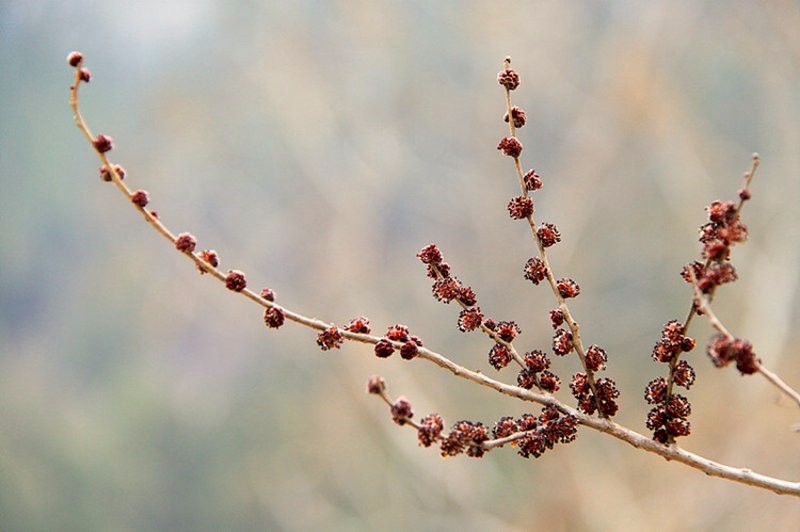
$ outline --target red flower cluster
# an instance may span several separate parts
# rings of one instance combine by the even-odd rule
[[[608,378],[602,378],[597,380],[595,384],[597,397],[593,394],[587,374],[579,372],[574,375],[573,380],[570,387],[574,396],[578,401],[578,408],[583,412],[590,415],[599,408],[601,414],[607,417],[612,417],[618,412],[618,406],[616,400],[619,396],[619,392],[614,381]]]
[[[652,357],[657,361],[665,363],[669,363],[673,358],[681,352],[687,352],[692,350],[695,345],[695,340],[684,335],[684,327],[682,323],[676,320],[671,320],[663,326],[660,340],[655,345],[652,351]]]
[[[672,438],[690,435],[691,425],[687,419],[691,412],[691,406],[687,398],[681,395],[672,395],[666,399],[666,385],[663,381],[663,377],[650,382],[646,390],[645,397],[650,402],[662,396],[662,400],[648,414],[646,424],[647,428],[653,431],[653,439],[666,445]]]
[[[538,386],[541,390],[553,393],[560,388],[560,381],[558,377],[547,369],[550,365],[550,361],[546,354],[540,350],[534,350],[524,354],[525,368],[521,369],[517,377],[517,382],[520,387],[527,389],[531,389],[534,385]]]
[[[363,316],[358,316],[350,321],[350,322],[345,328],[346,331],[356,333],[364,334],[368,334],[372,331],[369,325],[369,319]]]
[[[318,345],[323,351],[340,348],[344,340],[339,329],[334,325],[331,326],[319,333],[316,340]]]
[[[542,259],[538,257],[531,257],[526,263],[524,271],[524,278],[531,281],[535,285],[537,285],[546,278],[547,269]]]
[[[544,248],[550,247],[561,240],[560,234],[556,226],[550,223],[542,223],[537,230],[537,235]]]
[[[418,437],[419,445],[426,447],[428,447],[434,442],[438,440],[443,429],[444,423],[442,418],[439,414],[433,413],[423,418],[420,422],[420,426],[418,430]]]
[[[471,422],[466,420],[462,420],[454,424],[451,431],[442,441],[440,447],[442,457],[448,457],[455,456],[463,452],[472,457],[482,457],[485,451],[481,444],[485,441],[489,439],[485,426],[479,422]]]
[[[542,412],[538,417],[531,414],[524,414],[516,420],[508,416],[503,417],[498,421],[493,430],[493,435],[496,439],[507,437],[520,432],[528,432],[513,443],[518,447],[518,453],[525,458],[533,457],[537,458],[549,449],[553,449],[557,443],[568,443],[575,440],[577,433],[577,420],[573,415],[562,416],[560,412],[552,406],[542,408]]]
[[[497,147],[498,150],[502,150],[505,155],[515,158],[519,157],[522,151],[523,147],[519,140],[514,137],[504,137],[500,142]]]
[[[514,90],[519,86],[520,80],[518,73],[514,70],[507,67],[506,69],[498,73],[498,83],[504,87],[509,91]]]
[[[531,169],[524,175],[523,180],[525,186],[528,191],[535,191],[541,189],[543,185],[543,183],[540,177],[535,170]]]
[[[511,199],[508,205],[508,210],[509,214],[512,219],[525,219],[533,214],[534,206],[533,201],[530,197],[524,196],[518,196]]]
[[[527,119],[526,114],[523,110],[518,107],[514,106],[511,110],[511,115],[513,118],[514,128],[519,128],[523,127],[526,123]],[[504,121],[509,123],[509,116],[507,111],[504,116]]]
[[[758,372],[760,365],[760,360],[756,355],[751,344],[748,340],[737,338],[732,339],[722,334],[718,334],[712,338],[707,348],[707,353],[714,365],[719,368],[727,366],[730,363],[735,361],[737,369],[743,374],[752,374]]]

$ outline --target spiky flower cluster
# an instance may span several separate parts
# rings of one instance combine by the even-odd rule
[[[542,351],[537,349],[526,353],[523,358],[525,365],[518,374],[517,378],[517,382],[520,387],[527,389],[531,389],[534,385],[544,391],[552,393],[556,392],[560,387],[560,379],[553,373],[546,368],[550,368],[550,361],[546,354]]]
[[[423,346],[423,342],[418,336],[410,335],[408,327],[402,324],[396,324],[389,327],[383,338],[375,344],[374,351],[379,358],[387,358],[393,354],[397,344],[401,344],[399,348],[401,357],[405,360],[411,360],[417,356],[419,348]],[[366,318],[361,317],[351,321],[351,326],[355,326],[362,325],[362,328],[368,324]],[[366,324],[360,322],[366,320]]]
[[[721,333],[714,336],[710,341],[707,348],[707,353],[713,364],[719,368],[724,367],[735,361],[737,369],[744,375],[756,373],[759,369],[761,364],[760,360],[756,355],[751,344],[748,340],[739,338],[731,338]]]
[[[678,437],[689,435],[691,427],[687,418],[691,411],[691,406],[685,396],[672,395],[671,384],[689,389],[695,380],[695,372],[686,360],[677,360],[681,353],[691,351],[695,345],[695,340],[685,335],[685,326],[677,320],[671,320],[664,325],[661,332],[661,337],[654,347],[651,355],[654,360],[670,365],[669,380],[661,376],[649,382],[644,391],[645,400],[654,406],[648,414],[646,425],[653,433],[653,439],[666,444]]]
[[[714,201],[706,208],[709,222],[700,227],[699,241],[703,244],[702,256],[705,262],[695,261],[685,266],[682,272],[682,276],[687,282],[692,283],[692,276],[699,289],[705,294],[711,293],[717,286],[737,280],[736,270],[729,261],[731,246],[743,242],[747,239],[747,227],[741,222],[739,212],[741,207],[731,202]],[[739,192],[742,203],[750,197],[749,189],[746,188]]]
[[[524,432],[524,436],[514,441],[520,455],[526,458],[533,457],[538,458],[547,450],[552,448],[558,443],[568,443],[575,440],[577,432],[577,418],[569,415],[563,416],[555,407],[549,406],[543,408],[541,413],[538,417],[532,414],[524,414],[515,420],[507,416],[500,419],[493,429],[493,436],[498,439],[510,436],[515,433]]]

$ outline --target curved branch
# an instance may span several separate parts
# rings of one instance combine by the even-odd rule
[[[659,455],[667,460],[679,462],[713,476],[787,495],[800,497],[800,483],[780,479],[756,473],[746,468],[736,468],[715,462],[680,448],[675,445],[666,446],[608,419],[589,416],[561,402],[550,394],[533,392],[517,386],[511,386],[459,365],[443,355],[424,347],[418,347],[418,357],[445,369],[455,376],[494,390],[502,394],[525,401],[553,407],[566,415],[574,416],[581,425],[607,434],[644,451]],[[104,152],[98,149],[93,136],[79,110],[78,88],[81,81],[81,60],[75,66],[75,82],[70,88],[70,104],[73,110],[76,124],[92,146],[114,183],[129,200],[135,195],[124,182],[117,167],[113,165]],[[155,214],[131,202],[150,224],[157,231],[174,245],[178,239],[160,220]],[[308,317],[279,306],[290,320],[315,330],[323,331],[333,326],[329,323]],[[193,252],[182,252],[200,268],[225,285],[226,279],[225,274]],[[372,335],[340,330],[341,336],[349,340],[369,344],[375,344],[384,339]],[[275,303],[264,298],[246,287],[238,293],[265,308],[279,307]],[[396,348],[402,347],[400,342],[393,342]]]

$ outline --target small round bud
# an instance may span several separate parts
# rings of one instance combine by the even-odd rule
[[[572,298],[577,297],[580,293],[580,288],[578,284],[573,280],[569,278],[562,278],[557,281],[557,287],[560,294],[562,298]]]
[[[519,140],[514,137],[504,137],[500,142],[497,147],[498,150],[502,150],[505,155],[516,158],[521,154],[523,147]]]
[[[531,169],[523,176],[523,181],[528,191],[533,191],[541,189],[543,187],[543,183],[540,177],[535,170]]]
[[[273,290],[269,288],[266,287],[262,289],[260,293],[260,297],[268,301],[273,302],[275,301],[275,294]]]
[[[429,244],[429,245],[421,249],[417,256],[424,264],[432,264],[437,265],[441,263],[443,259],[441,252],[436,244]]]
[[[372,394],[381,395],[385,391],[386,385],[384,378],[376,375],[369,378],[367,385],[367,389],[368,393]]]
[[[400,352],[401,357],[405,360],[410,360],[414,358],[418,355],[418,345],[413,341],[409,340],[404,343],[401,347]]]
[[[560,234],[556,226],[550,223],[542,223],[537,230],[537,235],[544,247],[550,247],[561,240]]]
[[[392,343],[387,339],[383,338],[376,343],[374,349],[375,354],[380,358],[387,358],[392,355],[394,351],[394,347]]]
[[[498,73],[498,83],[502,86],[509,90],[515,90],[519,86],[520,80],[518,73],[512,69],[506,67],[506,69]],[[510,64],[510,61],[505,64]]]
[[[105,166],[101,166],[99,170],[101,179],[106,182],[110,182],[114,179],[112,177],[113,173]],[[121,180],[124,180],[126,174],[126,170],[121,165],[116,164],[112,166],[114,170]]]
[[[344,340],[339,330],[335,325],[331,325],[330,327],[319,333],[316,340],[319,347],[324,351],[340,348]]]
[[[110,137],[102,134],[98,134],[93,141],[93,145],[96,150],[101,153],[105,153],[109,151],[113,148],[113,139]]]
[[[79,71],[79,80],[87,83],[90,81],[91,77],[91,71],[87,68],[81,68]]]
[[[74,51],[67,55],[67,60],[68,64],[72,67],[76,67],[82,63],[83,57],[82,52]]]
[[[401,426],[405,424],[409,419],[413,417],[412,406],[410,402],[403,396],[400,396],[391,407],[391,413],[394,422]]]
[[[184,253],[191,253],[195,250],[197,242],[195,237],[189,233],[180,233],[176,239],[175,244],[176,249]]]
[[[519,196],[512,198],[507,207],[510,217],[515,220],[524,219],[532,215],[534,208],[533,200],[529,197],[525,196]]]
[[[266,326],[270,328],[278,328],[284,324],[285,320],[285,315],[282,309],[276,306],[265,309],[264,316],[264,321]]]
[[[236,270],[232,270],[228,272],[225,281],[226,287],[230,290],[237,292],[240,292],[245,289],[246,285],[246,279],[244,273],[240,271]]]
[[[140,208],[144,208],[149,202],[149,195],[147,191],[140,189],[134,192],[131,197],[131,201]]]
[[[368,334],[372,331],[369,325],[369,319],[363,316],[358,316],[350,321],[350,323],[344,329],[353,333]]]
[[[527,119],[526,114],[523,110],[518,107],[514,106],[511,110],[511,114],[513,118],[514,122],[514,127],[519,128],[523,127],[526,123]],[[504,121],[509,123],[509,116],[507,111],[504,117]]]
[[[202,250],[199,255],[200,258],[211,266],[215,268],[219,265],[219,260],[217,252],[214,250]],[[198,269],[202,275],[207,273],[205,266],[198,265]]]

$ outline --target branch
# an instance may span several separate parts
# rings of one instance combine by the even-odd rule
[[[729,344],[735,346],[738,339],[723,324],[714,313],[711,308],[709,300],[702,293],[693,272],[690,272],[694,294],[694,307],[698,313],[706,316],[712,327],[720,333],[727,340]],[[800,393],[789,385],[776,374],[766,368],[757,357],[745,366],[752,366],[754,371],[759,373],[783,393],[800,406]],[[737,359],[737,366],[740,364]]]
[[[333,324],[307,317],[274,303],[272,292],[265,289],[260,295],[247,288],[244,274],[235,270],[224,273],[218,269],[216,253],[195,252],[193,242],[185,232],[177,236],[165,226],[154,212],[145,209],[148,199],[143,190],[132,191],[124,182],[124,170],[110,161],[106,154],[114,146],[110,137],[92,134],[80,112],[78,94],[80,83],[89,81],[88,70],[82,67],[83,57],[75,51],[67,57],[69,64],[76,69],[74,82],[70,89],[70,101],[76,124],[92,146],[102,164],[102,175],[114,183],[151,226],[196,265],[201,273],[206,273],[233,291],[266,309],[279,311],[285,318],[322,333],[334,330],[341,339],[374,345],[389,341],[397,350],[404,344],[364,333],[335,328]],[[745,468],[737,468],[717,463],[673,445],[666,446],[608,419],[590,416],[563,403],[550,394],[534,392],[517,386],[511,386],[459,365],[446,356],[420,346],[417,352],[418,357],[450,372],[455,376],[520,400],[553,408],[566,416],[570,416],[583,426],[605,433],[637,448],[684,464],[713,476],[787,495],[800,497],[800,482],[793,482],[759,474]],[[497,447],[512,440],[487,440],[486,449]],[[417,423],[408,423],[411,427],[420,428]],[[523,438],[526,434],[520,434],[515,439]],[[389,399],[383,396],[389,405]]]

